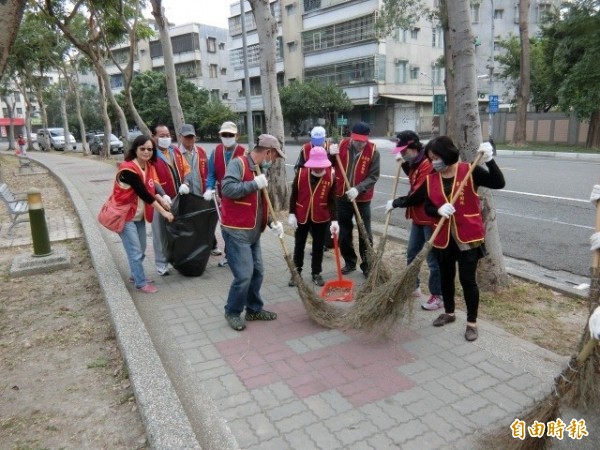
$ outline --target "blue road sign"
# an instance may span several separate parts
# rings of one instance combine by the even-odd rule
[[[489,103],[488,112],[491,113],[497,113],[499,110],[499,102],[498,95],[489,95]]]

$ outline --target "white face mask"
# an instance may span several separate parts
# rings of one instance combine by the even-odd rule
[[[318,177],[322,177],[326,172],[326,171],[327,170],[323,169],[319,171],[311,170],[311,174],[314,176]]]
[[[158,147],[163,148],[168,148],[171,144],[172,143],[171,138],[167,137],[161,137],[157,139],[158,145]]]
[[[229,148],[235,145],[236,144],[236,140],[234,136],[233,138],[227,137],[222,137],[220,138],[222,143],[225,147]]]

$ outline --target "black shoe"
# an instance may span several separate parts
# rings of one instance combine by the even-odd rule
[[[247,311],[245,317],[247,321],[269,321],[274,320],[277,318],[277,314],[263,309],[263,310],[257,313]]]
[[[312,280],[314,284],[320,287],[324,286],[325,283],[321,275],[319,274],[313,274],[312,276]]]
[[[294,277],[292,276],[289,281],[288,284],[289,287],[295,287],[296,285],[295,280],[294,282]]]
[[[356,266],[350,266],[346,265],[341,269],[341,273],[343,274],[347,274],[356,270]]]
[[[245,324],[244,319],[239,316],[236,316],[225,314],[225,317],[227,321],[231,328],[237,331],[241,331],[245,329],[246,325]]]

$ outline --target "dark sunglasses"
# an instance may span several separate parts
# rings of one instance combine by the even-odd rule
[[[221,133],[220,136],[226,138],[230,138],[235,137],[235,134],[229,133]]]
[[[153,151],[153,147],[138,147],[139,150],[142,151],[152,152]]]

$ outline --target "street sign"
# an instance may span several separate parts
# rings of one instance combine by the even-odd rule
[[[348,119],[342,116],[337,118],[337,126],[344,126],[348,124]]]
[[[446,101],[446,96],[443,94],[438,94],[434,95],[434,109],[433,114],[436,115],[441,115],[445,113],[446,111],[445,105]]]
[[[498,95],[489,95],[489,99],[488,112],[491,113],[497,113],[499,110],[499,102]]]

